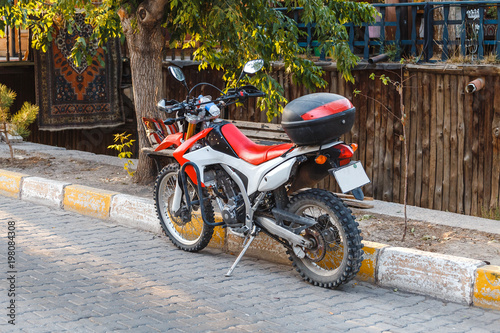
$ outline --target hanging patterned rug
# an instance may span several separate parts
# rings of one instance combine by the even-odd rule
[[[81,30],[69,35],[66,28],[59,30],[47,52],[37,52],[35,61],[36,75],[37,102],[40,108],[38,120],[39,129],[53,131],[71,129],[84,129],[100,127],[110,127],[124,124],[124,114],[122,108],[120,91],[121,69],[120,46],[118,40],[109,40],[106,46],[108,53],[98,47],[96,43],[91,43],[90,48],[97,50],[97,54],[93,59],[91,65],[84,61],[78,67],[69,57],[76,38],[80,36],[87,37],[92,34],[92,27],[84,22],[84,16],[78,13],[75,19]],[[104,67],[99,60],[99,55],[104,63]]]

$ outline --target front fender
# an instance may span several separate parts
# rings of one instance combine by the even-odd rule
[[[161,143],[158,147],[155,148],[155,151],[160,151],[168,148],[174,145],[178,147],[181,145],[181,141],[183,137],[183,133],[182,132],[178,132],[178,133],[171,134],[166,137]]]

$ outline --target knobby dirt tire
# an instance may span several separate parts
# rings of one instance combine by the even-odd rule
[[[322,225],[328,224],[328,226],[322,226],[323,241],[328,245],[325,249],[326,256],[316,263],[308,257],[300,258],[292,251],[288,249],[287,253],[295,268],[305,280],[317,286],[329,288],[336,288],[354,278],[359,271],[363,257],[362,240],[358,226],[349,208],[336,196],[330,192],[318,189],[311,189],[295,195],[286,209],[295,214],[315,218],[320,221]],[[318,219],[317,216],[326,216],[328,213],[328,223],[325,217]],[[318,228],[319,223],[311,228]],[[326,239],[331,240],[329,244]]]
[[[192,213],[190,222],[184,223],[180,217],[174,217],[170,210],[171,204],[175,190],[175,185],[177,181],[179,166],[178,164],[170,164],[163,168],[157,177],[154,188],[155,207],[162,229],[172,242],[176,246],[184,251],[195,252],[202,250],[209,244],[213,234],[214,227],[210,226],[203,222],[201,215],[201,211],[199,207]],[[204,202],[205,214],[209,223],[214,223],[214,212],[211,200],[207,199]],[[194,185],[188,178],[188,190],[191,194],[191,200],[196,194]],[[182,201],[184,204],[185,200],[183,197]]]

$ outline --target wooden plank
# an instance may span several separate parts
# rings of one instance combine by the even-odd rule
[[[484,112],[485,112],[483,95],[475,94],[474,113],[474,120],[477,132],[475,138],[478,142],[476,148],[477,146],[476,156],[477,154],[477,161],[476,168],[474,168],[477,173],[477,180],[475,183],[477,187],[477,212],[473,215],[480,216],[483,208],[483,190],[484,186],[483,182],[484,168],[484,147],[485,133],[487,133],[484,128]],[[487,93],[484,90],[483,93]],[[474,144],[473,146],[473,152],[474,150]]]
[[[480,117],[481,107],[480,99],[478,94],[473,94],[472,113],[472,118],[473,134],[471,138],[472,140],[472,165],[477,167],[473,167],[472,180],[472,187],[471,210],[471,215],[477,216],[479,212],[478,202],[479,190],[479,181],[482,181],[479,177],[479,160],[480,138],[479,138],[482,134],[480,131],[480,126],[479,122]]]
[[[366,131],[365,162],[364,164],[367,175],[372,182],[364,186],[367,194],[375,197],[374,188],[373,182],[374,182],[374,164],[375,130],[375,102],[371,99],[365,97],[365,101],[367,108],[366,113],[367,111],[365,127]],[[369,83],[366,87],[366,96],[374,96],[374,85]]]
[[[436,179],[437,147],[437,91],[438,86],[437,81],[437,75],[430,75],[430,106],[431,110],[430,131],[430,146],[429,175],[429,190],[428,195],[429,197],[428,208],[432,209],[435,208],[434,199],[435,197]],[[442,85],[441,88],[442,91]]]
[[[451,94],[451,90],[450,75],[444,75],[443,108],[443,121],[444,119],[443,128],[443,168],[442,191],[442,203],[441,210],[449,211],[450,180],[450,171],[451,165],[450,160],[451,156],[450,147],[451,118],[451,114],[456,112],[455,108],[452,109],[452,105],[455,105],[455,102],[452,103],[450,99]]]
[[[457,152],[458,156],[457,163],[458,168],[457,173],[457,212],[462,214],[465,213],[464,208],[464,197],[465,193],[464,174],[465,150],[465,121],[464,114],[465,92],[464,93],[465,82],[466,82],[463,76],[459,76],[457,86],[458,101],[457,106]]]
[[[288,143],[291,142],[287,135],[285,134],[276,134],[263,131],[256,131],[250,130],[240,129],[243,134],[244,134],[249,138],[253,140],[267,141],[279,143],[284,143],[284,142]]]
[[[422,182],[421,207],[429,208],[429,196],[430,174],[430,139],[431,117],[431,106],[429,102],[431,94],[430,88],[430,84],[431,78],[429,73],[423,73],[423,78],[422,82],[423,90],[423,101],[425,101],[422,106],[423,115],[424,115],[422,124],[421,128],[422,146],[423,155]]]
[[[330,76],[330,80],[329,93],[333,93],[337,92],[338,76],[338,72],[334,69],[330,69],[328,73],[327,71],[329,78]],[[324,188],[330,191],[335,191],[337,186],[336,181],[335,181],[333,176],[329,175],[329,176],[325,178]]]
[[[483,128],[481,137],[484,143],[483,148],[480,149],[483,161],[483,189],[481,198],[482,200],[480,207],[482,211],[488,211],[490,206],[491,191],[492,185],[492,176],[491,172],[492,168],[492,158],[493,142],[488,134],[491,133],[493,117],[493,107],[491,98],[484,98],[483,101],[484,105],[483,120]],[[492,96],[495,94],[494,87],[494,77],[488,76],[490,77],[485,77],[485,81],[491,83],[486,85],[484,93],[484,96]]]
[[[340,198],[345,199],[347,199],[356,200],[353,195],[349,194],[339,193],[341,192],[335,192],[334,194]],[[364,201],[372,201],[374,200],[373,197],[365,196],[363,200]]]
[[[409,205],[416,205],[415,198],[417,190],[417,185],[416,172],[417,166],[416,166],[418,159],[417,155],[419,148],[417,142],[418,115],[417,111],[418,97],[418,85],[420,84],[416,72],[410,72],[410,78],[407,85],[405,96],[405,105],[407,117],[407,127],[409,131],[409,139],[407,144],[408,148],[408,185],[407,200]]]
[[[490,203],[490,209],[495,209],[500,207],[500,94],[496,93],[494,96],[493,112],[494,110],[492,125],[492,130],[491,134],[492,142],[492,183]],[[500,78],[496,76],[494,83],[494,90],[499,92],[500,86]]]
[[[360,201],[347,199],[343,199],[344,202],[350,207],[361,209],[370,209],[374,207],[374,205],[370,204]]]
[[[465,149],[464,156],[464,206],[465,214],[470,215],[472,210],[472,190],[473,166],[472,141],[474,136],[473,129],[473,106],[472,108],[473,100],[473,94],[465,94],[464,113],[465,135],[464,147]],[[462,89],[465,89],[465,84],[469,83],[470,77],[465,77],[464,85]]]
[[[356,107],[357,118],[356,135],[354,137],[354,142],[358,144],[358,149],[355,155],[356,159],[359,159],[366,168],[366,130],[367,112],[368,114],[366,99],[364,96],[359,95],[353,99],[353,103]],[[358,78],[356,82],[365,82],[369,79],[367,75],[360,72]],[[366,93],[365,91],[361,93]]]
[[[239,128],[257,129],[261,129],[267,131],[272,131],[284,133],[284,131],[281,125],[282,124],[265,123],[236,120],[227,120],[229,121]]]
[[[383,200],[391,202],[399,202],[399,185],[400,175],[395,175],[395,169],[400,167],[400,156],[395,151],[395,147],[399,142],[398,138],[399,128],[397,127],[398,121],[394,116],[399,114],[399,106],[397,101],[399,101],[399,95],[394,87],[390,85],[383,87],[385,92],[386,100],[385,105],[391,109],[392,114],[385,110],[384,112],[386,117],[385,128],[385,149],[384,164],[383,168],[384,172],[383,186]],[[394,78],[395,81],[400,79]],[[395,126],[397,130],[395,133]]]
[[[156,152],[155,153],[154,148],[146,147],[145,147],[141,148],[141,149],[143,153],[160,156],[172,157],[173,155],[174,149],[167,149],[160,151]]]
[[[403,126],[401,122],[402,113],[400,103],[400,95],[395,88],[391,101],[392,105],[393,103],[394,116],[392,116],[393,122],[393,134],[391,139],[393,143],[393,202],[404,203],[405,179],[405,162],[404,148],[405,142],[400,139],[403,134]],[[397,80],[404,84],[403,95],[403,108],[408,108],[404,111],[406,115],[407,126],[410,121],[410,106],[411,94],[410,81],[402,82],[408,78],[410,73],[406,71],[402,73],[404,77],[398,77]],[[407,141],[410,141],[409,133],[411,132],[407,131]],[[408,126],[405,127],[408,131]]]
[[[421,205],[421,198],[423,182],[422,174],[423,166],[423,148],[422,144],[424,137],[424,112],[423,108],[424,100],[424,93],[423,74],[419,71],[412,80],[412,84],[416,89],[416,99],[415,107],[413,107],[414,103],[412,101],[412,127],[415,123],[415,140],[416,144],[415,165],[415,187],[414,191],[409,191],[409,195],[414,197],[414,205],[419,206]]]
[[[382,189],[380,186],[380,177],[379,172],[381,168],[380,153],[382,149],[380,149],[381,143],[380,126],[381,128],[381,120],[383,112],[381,105],[374,101],[373,107],[374,111],[374,143],[373,147],[374,152],[373,157],[373,172],[372,176],[373,190],[373,197],[377,199],[382,199]],[[373,96],[376,101],[381,101],[382,92],[381,91],[381,83],[378,79],[374,81],[375,90]]]
[[[386,129],[388,113],[385,108],[381,108],[380,112],[381,112],[380,122],[379,129],[380,143],[378,148],[379,156],[379,167],[377,171],[377,185],[379,193],[379,197],[383,200],[384,194],[384,184],[385,168],[384,161],[385,163],[386,140]],[[383,105],[387,105],[387,92],[388,94],[387,86],[381,85],[381,93],[380,100]]]
[[[445,206],[448,211],[456,213],[458,212],[457,208],[458,186],[458,165],[463,162],[458,160],[458,117],[458,108],[452,107],[459,104],[459,95],[457,90],[458,76],[454,75],[450,75],[450,85],[449,89],[450,93],[450,99],[446,108],[445,107],[445,112],[449,112],[450,125],[449,146],[450,151],[449,158],[449,180],[444,179],[444,186],[449,183],[449,187],[444,191],[449,193],[443,195],[444,198],[448,198],[448,202]],[[444,170],[447,170],[446,165]]]
[[[279,71],[284,74],[283,75],[284,85],[284,97],[290,102],[292,97],[290,91],[290,75],[282,72],[284,71],[282,70]]]
[[[436,141],[435,180],[434,201],[433,208],[437,210],[441,210],[442,206],[443,177],[443,172],[444,158],[443,154],[444,142],[443,134],[444,118],[444,106],[443,102],[444,90],[444,75],[436,75],[436,88],[437,86],[436,95]]]

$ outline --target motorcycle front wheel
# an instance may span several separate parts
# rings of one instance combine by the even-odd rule
[[[181,216],[175,217],[171,209],[178,176],[179,164],[170,164],[163,168],[157,177],[154,189],[155,205],[157,214],[162,228],[174,245],[183,250],[191,252],[196,252],[201,250],[207,246],[211,239],[213,234],[213,227],[210,226],[203,222],[200,207],[193,207],[190,220],[186,222]],[[205,215],[209,223],[214,223],[214,214],[213,207],[210,200],[206,199],[204,202]],[[193,183],[188,178],[188,191],[190,194],[190,199],[193,201],[198,199],[198,195]],[[182,204],[184,205],[186,199],[182,198]]]
[[[325,190],[311,189],[295,195],[288,206],[288,211],[297,215],[315,219],[318,223],[302,232],[302,236],[311,241],[314,245],[311,249],[307,249],[300,257],[293,251],[287,251],[295,269],[300,273],[304,280],[320,287],[335,288],[350,281],[359,271],[363,257],[363,253],[360,232],[358,228],[358,224],[354,219],[349,208],[337,196]]]

